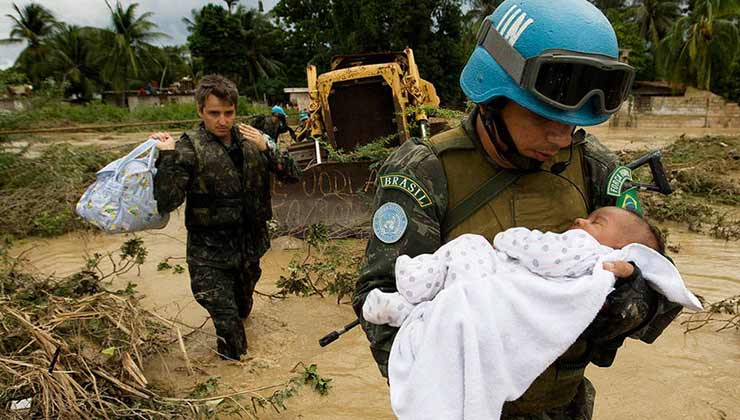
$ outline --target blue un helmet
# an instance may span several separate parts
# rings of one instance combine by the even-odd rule
[[[618,43],[612,26],[600,10],[585,0],[506,0],[483,23],[478,34],[477,44],[460,77],[461,87],[468,98],[475,103],[484,104],[500,97],[505,97],[548,119],[571,125],[586,126],[599,124],[607,120],[611,114],[617,111],[629,93],[635,74],[634,68],[618,61]]]
[[[287,117],[287,116],[283,108],[277,105],[272,107],[271,112],[273,114],[278,114],[284,116],[282,117]]]
[[[300,111],[298,117],[299,115],[299,122],[302,122],[308,119],[309,118],[309,114],[307,112],[303,111]]]

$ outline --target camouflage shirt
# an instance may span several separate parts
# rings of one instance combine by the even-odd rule
[[[433,205],[422,206],[412,195],[398,189],[388,188],[378,188],[374,200],[375,209],[388,202],[394,202],[402,207],[407,216],[408,224],[402,237],[395,243],[384,243],[372,234],[369,240],[354,297],[353,306],[369,339],[372,353],[383,375],[387,377],[387,366],[390,349],[397,329],[386,325],[377,325],[366,322],[362,317],[362,307],[367,293],[376,288],[389,292],[396,291],[394,272],[396,257],[405,254],[412,257],[424,253],[432,253],[443,244],[443,235],[440,228],[444,220],[448,205],[448,184],[443,167],[439,159],[425,143],[417,139],[411,139],[400,146],[384,163],[378,172],[378,179],[387,174],[402,174],[418,183],[428,196]],[[639,285],[612,295],[619,297],[620,305],[610,306],[610,313],[598,316],[595,323],[599,326],[598,330],[591,329],[588,333],[604,346],[595,349],[592,361],[601,366],[609,366],[625,336],[630,334],[647,342],[652,342],[678,313],[677,306],[648,288],[637,269],[635,274],[636,280],[628,284]],[[596,208],[607,205],[614,205],[614,200],[605,194],[607,177],[616,166],[616,157],[593,136],[589,136],[584,148],[584,160],[583,165],[588,184],[587,199],[591,211]],[[473,127],[475,112],[463,122],[467,134],[473,141],[479,151],[483,150]]]
[[[179,207],[186,199],[186,226],[188,230],[187,251],[188,264],[211,266],[219,268],[238,268],[248,260],[259,259],[269,249],[269,236],[267,222],[272,216],[270,190],[271,174],[275,174],[281,182],[295,182],[299,179],[300,171],[288,156],[272,149],[260,153],[255,144],[243,139],[236,128],[232,128],[232,145],[241,146],[242,168],[236,168],[228,148],[202,125],[193,133],[184,133],[176,144],[175,150],[161,152],[156,164],[157,170],[154,180],[154,194],[160,212],[170,212]]]
[[[278,142],[280,134],[287,132],[290,134],[292,141],[296,142],[296,132],[289,126],[284,118],[279,119],[275,121],[270,117],[266,117],[262,115],[258,115],[252,122],[251,125],[256,128],[269,135],[274,141]]]

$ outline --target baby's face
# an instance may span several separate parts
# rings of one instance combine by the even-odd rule
[[[615,207],[603,207],[592,212],[586,219],[582,218],[577,218],[569,229],[581,229],[587,232],[597,240],[601,244],[612,248],[619,249],[628,244],[630,221],[631,215],[625,210]]]

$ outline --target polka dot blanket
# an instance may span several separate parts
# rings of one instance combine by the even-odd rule
[[[614,285],[614,275],[602,268],[602,262],[621,260],[635,262],[651,285],[670,300],[695,310],[701,308],[699,301],[686,288],[678,272],[670,262],[652,249],[639,244],[630,244],[619,251],[603,246],[583,230],[574,230],[561,234],[514,228],[496,235],[493,247],[483,236],[465,234],[439,248],[434,254],[398,257],[395,268],[398,293],[384,293],[377,289],[370,292],[363,307],[363,316],[368,322],[401,326],[393,343],[389,363],[389,379],[392,408],[399,419],[499,419],[503,402],[517,399],[540,373],[568,348],[595,317]]]

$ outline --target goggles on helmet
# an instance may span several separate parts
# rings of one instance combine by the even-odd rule
[[[607,56],[596,54],[588,54],[565,50],[545,50],[536,56],[526,59],[496,30],[492,29],[491,20],[485,19],[477,35],[477,44],[486,50],[491,57],[524,89],[541,101],[558,109],[569,111],[578,110],[595,95],[599,98],[600,113],[609,114],[616,112],[627,97],[635,76],[635,71],[633,67]]]

